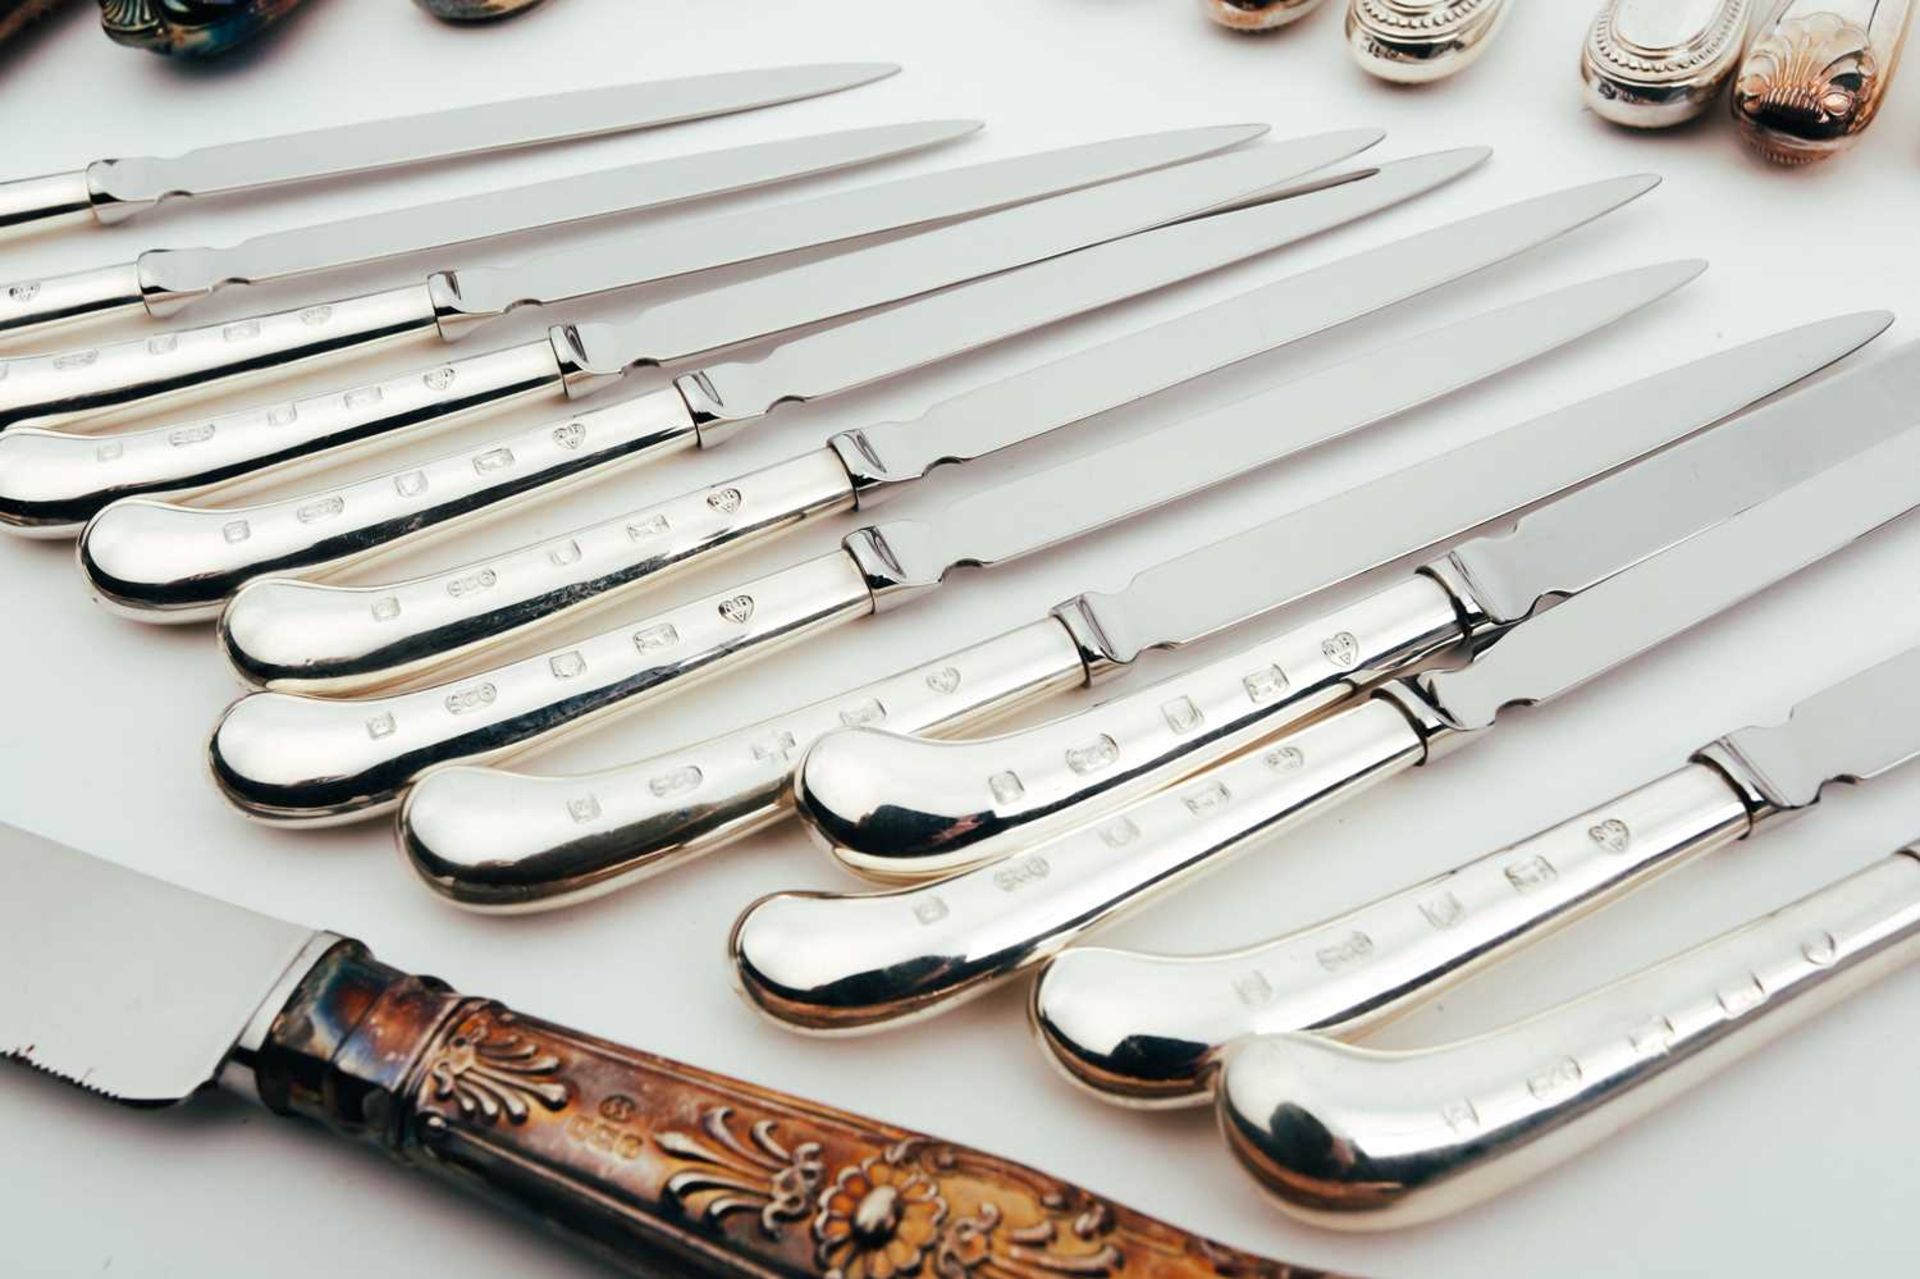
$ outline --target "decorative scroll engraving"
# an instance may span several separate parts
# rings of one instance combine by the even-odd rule
[[[769,1237],[778,1236],[784,1224],[802,1221],[809,1215],[826,1174],[820,1144],[806,1141],[789,1148],[778,1139],[776,1122],[765,1118],[749,1126],[744,1139],[731,1128],[732,1108],[723,1106],[705,1112],[698,1124],[707,1141],[674,1130],[659,1134],[655,1141],[662,1150],[689,1166],[667,1178],[666,1193],[697,1219],[712,1224],[741,1211],[757,1214],[761,1228]]]
[[[1820,12],[1782,23],[1753,43],[1734,88],[1735,117],[1757,128],[1780,132],[1805,142],[1837,139],[1865,126],[1882,92],[1881,72],[1868,31],[1833,12]],[[1795,158],[1788,148],[1769,148],[1768,157],[1785,162]]]
[[[509,1016],[484,1009],[471,1014],[437,1050],[428,1065],[423,1088],[434,1100],[453,1100],[465,1116],[492,1124],[504,1117],[514,1125],[527,1122],[534,1101],[554,1112],[566,1105],[570,1095],[567,1085],[553,1078],[560,1070],[561,1059],[512,1025]]]

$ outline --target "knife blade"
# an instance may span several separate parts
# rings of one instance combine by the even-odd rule
[[[388,806],[425,769],[455,760],[497,758],[552,740],[563,731],[640,705],[781,645],[797,642],[925,593],[961,564],[986,565],[1037,550],[1417,407],[1563,344],[1622,313],[1618,297],[1601,287],[1475,318],[1328,368],[1241,404],[1102,450],[1088,458],[961,499],[930,521],[892,520],[855,529],[838,549],[718,594],[551,652],[408,692],[346,701],[264,691],[240,699],[217,726],[210,750],[216,781],[231,801],[254,816],[285,822],[337,821]],[[1106,483],[1123,465],[1159,469],[1167,482],[1155,490]],[[1002,537],[978,524],[1015,517],[1023,518],[1019,539]],[[1059,492],[1063,484],[1095,486],[1113,499],[1106,504]],[[1035,493],[1058,506],[1055,512],[1031,513]],[[665,791],[685,796],[690,776]]]
[[[1478,543],[1503,556],[1502,572],[1455,594],[1424,572],[1388,586],[1352,607],[1305,619],[1281,634],[1081,714],[1002,737],[959,743],[921,743],[876,730],[835,735],[820,742],[796,780],[800,808],[845,866],[872,877],[916,878],[989,860],[1154,790],[1327,707],[1440,647],[1493,634],[1557,591],[1573,594],[1777,490],[1793,478],[1886,437],[1908,421],[1899,406],[1920,396],[1920,346],[1678,446],[1672,456],[1622,473],[1532,514],[1522,537]],[[1129,662],[1141,652],[1192,642],[1505,516],[1545,495],[1565,438],[1602,436],[1642,410],[1648,387],[1633,387],[1585,402],[1529,426],[1530,446],[1497,435],[1150,569],[1117,595],[1082,596],[1060,611],[1096,650]],[[1776,355],[1764,342],[1723,358],[1733,381],[1721,384],[1669,374],[1656,412],[1699,423],[1726,416]],[[1884,328],[1892,316],[1875,312],[1834,322],[1859,340]],[[1064,753],[1108,742],[1101,768],[1070,770]],[[1002,770],[1020,777],[1019,794],[999,796],[981,780]],[[1813,412],[1827,413],[1830,424],[1815,432],[1804,425]],[[1296,554],[1300,546],[1321,548],[1310,560]]]
[[[526,1213],[601,1257],[640,1274],[720,1277],[845,1275],[896,1239],[885,1221],[846,1243],[807,1224],[841,1201],[849,1176],[883,1166],[941,1195],[992,1208],[994,1224],[969,1237],[970,1254],[1071,1271],[1088,1256],[1161,1279],[1221,1279],[1277,1265],[1203,1240],[1020,1165],[571,1031],[382,965],[359,943],[257,914],[84,855],[10,826],[0,826],[0,854],[10,879],[0,904],[0,1053],[112,1100],[141,1107],[174,1104],[215,1083],[280,1115],[304,1117]],[[1031,1224],[1059,1221],[1061,1245],[1035,1239]]]
[[[672,124],[789,102],[847,89],[896,74],[896,64],[853,63],[791,66],[587,89],[203,147],[172,157],[136,157],[96,160],[81,171],[0,183],[0,236],[77,221],[119,222],[169,199],[212,196]]]
[[[1203,1104],[1212,1090],[1215,1069],[1230,1045],[1249,1036],[1306,1031],[1345,1040],[1357,1039],[1560,926],[1614,901],[1685,863],[1745,839],[1779,818],[1812,806],[1829,783],[1869,781],[1920,756],[1920,649],[1913,649],[1804,699],[1784,724],[1740,729],[1701,749],[1689,764],[1532,836],[1377,901],[1274,939],[1228,952],[1176,957],[1109,949],[1069,948],[1046,966],[1031,1005],[1044,1044],[1069,1077],[1108,1100],[1132,1106]],[[1358,936],[1367,938],[1366,963],[1327,969],[1314,958],[1332,944]],[[1545,863],[1555,874],[1523,894],[1514,892],[1509,869]]]
[[[12,340],[56,326],[69,328],[127,313],[166,318],[223,288],[235,288],[431,250],[448,251],[514,233],[651,209],[831,171],[927,148],[979,130],[978,121],[934,121],[890,125],[782,140],[670,158],[262,235],[224,248],[151,249],[130,262],[0,286],[0,340]]]
[[[725,438],[755,420],[743,405],[720,418],[703,374],[690,371],[665,388],[599,413],[539,425],[352,483],[240,507],[141,499],[116,501],[86,526],[80,560],[107,604],[132,616],[173,622],[211,616],[237,587],[260,574],[329,571],[499,510],[502,504],[592,477],[594,471]],[[1088,259],[1074,253],[850,323],[854,342],[836,330],[795,340],[820,357],[766,405],[848,389],[1007,335],[1201,273],[1355,219],[1441,184],[1476,165],[1481,152],[1455,152],[1382,167],[1361,180],[1096,246]],[[695,503],[690,513],[784,526],[794,514],[845,508],[855,487],[838,459],[816,454],[796,468],[759,477],[751,510],[741,492]],[[693,551],[685,508],[673,513],[679,532],[658,526],[662,513],[650,512],[602,532],[645,564],[684,561]],[[562,554],[552,568],[585,563],[583,547]],[[738,546],[737,528],[718,532]]]
[[[472,325],[524,306],[552,303],[987,210],[1000,210],[978,227],[990,240],[955,256],[953,226],[881,247],[892,252],[876,260],[873,248],[714,290],[712,295],[740,308],[741,326],[725,329],[724,345],[773,334],[796,314],[812,322],[969,278],[968,267],[1005,268],[1239,201],[1375,143],[1378,131],[1348,131],[1202,160],[1193,169],[1108,181],[1217,152],[1264,132],[1264,126],[1231,126],[1128,139],[949,171],[780,206],[676,223],[508,268],[443,271],[418,284],[289,311],[100,347],[0,362],[0,424],[53,423],[153,401],[198,394],[398,340],[452,339]],[[592,390],[572,364],[573,328],[557,326],[545,340],[456,363],[461,381],[485,385],[490,377],[517,385],[528,369],[574,396]],[[798,269],[820,294],[811,299],[770,298],[768,292]],[[649,310],[662,330],[694,307],[689,296]],[[645,353],[655,363],[694,353],[661,331],[662,348]],[[881,267],[907,272],[894,289],[870,272]],[[1068,221],[1074,213],[1086,218],[1083,232]]]
[[[729,552],[909,484],[941,465],[963,464],[1332,326],[1524,250],[1619,202],[1638,182],[1579,188],[1496,210],[1355,256],[949,400],[911,420],[837,433],[820,449],[520,547],[403,582],[365,582],[344,586],[301,580],[335,573],[348,548],[332,534],[333,562],[247,583],[223,614],[222,642],[241,677],[258,686],[336,693],[374,688],[490,648],[574,609],[602,604],[720,551]],[[1078,307],[1096,292],[1103,300],[1271,245],[1273,227],[1341,215],[1334,205],[1311,211],[1316,202],[1384,199],[1352,185],[1301,197],[1297,211],[1274,207],[1239,211],[1114,242],[777,348],[762,359],[718,365],[694,376],[693,392],[724,406],[729,430],[785,400],[811,398],[872,377],[878,359],[918,358],[995,333],[1070,285]],[[352,487],[380,504],[380,553],[399,543],[385,532],[397,526],[408,538],[441,526],[439,511],[485,509],[469,496],[469,456],[496,446],[524,450],[523,440],[496,440],[428,469],[439,497],[411,505],[400,519],[377,476]],[[1615,283],[1623,308],[1666,288],[1692,268],[1676,268]],[[1472,157],[1458,155],[1386,165],[1372,181],[1449,173]],[[446,588],[477,574],[494,576],[496,589],[457,595]],[[202,503],[187,518],[209,525],[219,519]],[[1156,257],[1166,273],[1143,278],[1143,264]],[[667,529],[640,539],[630,533],[665,521]],[[296,507],[321,495],[309,493],[287,500]],[[314,536],[283,522],[305,544]]]
[[[461,906],[488,911],[546,909],[617,889],[783,817],[795,798],[794,764],[833,731],[832,744],[879,743],[921,758],[924,744],[908,733],[950,737],[992,718],[1132,668],[1117,646],[1062,623],[1085,609],[1083,597],[1034,622],[871,683],[700,743],[587,776],[537,776],[496,767],[454,766],[427,773],[408,793],[398,824],[402,850],[425,884]],[[1565,410],[1419,464],[1418,470],[1435,488],[1462,496],[1443,524],[1409,523],[1401,531],[1408,541],[1376,551],[1390,560],[1537,502],[1709,425],[1842,357],[1880,332],[1891,318],[1882,314],[1825,320],[1726,351],[1607,393],[1597,411]],[[1023,794],[994,804],[993,812],[1033,815],[1115,785],[1107,771],[1078,772],[1064,766],[1066,750],[1095,763],[1089,745],[1113,739],[1128,763],[1158,739],[1136,735],[1136,724],[1184,739],[1203,727],[1210,742],[1232,736],[1249,700],[1243,676],[1278,665],[1285,655],[1263,643],[1261,660],[1243,664],[1218,691],[1184,684],[1169,694],[1120,699],[1053,723],[1054,733],[1004,735],[991,750],[943,762],[949,775],[990,777],[1009,770],[1022,781]],[[1421,651],[1417,629],[1390,640],[1351,611],[1310,636],[1315,647],[1328,633],[1352,633],[1361,644],[1360,671],[1393,670],[1396,656]],[[1379,517],[1405,508],[1410,470],[1358,490],[1353,500]],[[698,769],[701,803],[690,806],[652,784]],[[1282,543],[1323,547],[1327,586],[1356,561],[1336,556],[1334,540],[1312,537]],[[1205,550],[1167,562],[1216,581]],[[834,731],[854,725],[885,725],[889,735]],[[1260,566],[1274,575],[1292,558],[1269,554]],[[1105,717],[1129,706],[1138,719]],[[1251,546],[1257,534],[1220,544]],[[1501,476],[1514,476],[1520,486],[1495,485]],[[1071,780],[1053,777],[1057,763]]]
[[[936,1013],[1043,962],[1105,921],[1253,844],[1386,780],[1467,744],[1507,705],[1547,701],[1831,554],[1920,503],[1920,436],[1910,399],[1882,403],[1877,416],[1908,428],[1852,450],[1740,512],[1495,635],[1465,666],[1392,679],[1357,707],[1341,709],[1089,823],[932,885],[862,896],[782,894],[761,900],[736,923],[733,952],[742,990],[769,1016],[810,1031],[852,1031]],[[1695,447],[1720,432],[1683,444],[1559,501],[1580,505],[1597,537],[1604,522],[1640,519],[1647,474],[1686,467],[1710,495],[1715,478],[1695,469]],[[1525,545],[1534,515],[1509,535],[1469,541],[1427,570],[1455,601],[1470,601],[1467,574],[1491,567],[1503,542]],[[1555,880],[1557,869],[1534,860],[1510,866],[1505,875],[1515,892],[1530,893]],[[1823,408],[1796,418],[1808,433],[1823,433],[1832,423]],[[933,898],[942,903],[933,925],[919,924]],[[1333,950],[1336,968],[1366,951]],[[1597,492],[1629,505],[1590,501]]]

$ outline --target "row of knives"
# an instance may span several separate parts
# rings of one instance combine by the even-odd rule
[[[1578,913],[1910,756],[1918,655],[1905,655],[1808,700],[1787,726],[1733,732],[1672,775],[1451,873],[1252,950],[1180,960],[1077,947],[1099,924],[1354,793],[1482,738],[1509,705],[1548,702],[1895,519],[1920,500],[1920,347],[1755,409],[1878,336],[1890,314],[1843,315],[1750,342],[1571,405],[1148,567],[1118,593],[1081,593],[1031,623],[700,744],[585,777],[534,777],[501,761],[938,588],[952,573],[1035,554],[1414,410],[1586,336],[1684,287],[1703,263],[1649,265],[1555,290],[1311,372],[1244,400],[967,495],[922,519],[866,518],[831,552],[543,649],[559,622],[626,598],[694,562],[880,501],[917,481],[1441,289],[1608,215],[1656,184],[1633,176],[1556,190],[1363,251],[955,396],[908,421],[850,427],[790,459],[519,547],[401,581],[334,580],[377,554],[679,449],[716,446],[788,403],[832,396],[1255,257],[1411,199],[1473,171],[1479,148],[1321,172],[1380,141],[1364,129],[1251,146],[1258,127],[1219,127],[1098,143],[634,231],[570,253],[504,267],[450,246],[427,281],[221,324],[0,361],[0,520],[15,533],[78,537],[81,567],[105,604],[145,622],[217,621],[218,643],[252,691],[224,713],[208,746],[216,783],[238,809],[287,826],[335,823],[398,809],[399,842],[418,877],[447,899],[485,912],[542,910],[606,893],[793,815],[877,893],[773,895],[740,916],[729,949],[747,998],[783,1025],[834,1033],[917,1020],[1038,968],[1033,1013],[1066,1074],[1111,1099],[1155,1106],[1215,1099],[1232,1149],[1285,1207],[1336,1224],[1397,1224],[1459,1209],[1534,1173],[1920,947],[1920,866],[1905,852],[1745,930],[1580,1002],[1468,1044],[1390,1055],[1342,1043]],[[0,326],[14,336],[116,314],[162,318],[215,290],[422,250],[452,225],[478,239],[780,181],[950,141],[974,126],[936,121],[758,144],[204,250],[153,250],[134,263],[13,285],[0,299]],[[736,110],[863,83],[888,68],[832,66],[703,78],[545,99],[503,144],[495,107],[149,161],[112,161],[9,188],[15,225],[137,214],[163,192],[212,193],[371,168]],[[293,400],[110,433],[91,428],[118,415],[407,340],[452,340],[502,314],[829,244],[843,251],[653,305],[618,323],[557,323],[543,339]],[[549,400],[558,416],[383,473],[238,504],[222,488],[306,471],[500,407]],[[943,739],[1288,608],[1286,628],[1171,678],[1009,735]],[[1351,605],[1316,606],[1322,592],[1416,555],[1421,566]],[[665,364],[680,371],[633,398],[575,412],[567,404]]]
[[[1824,159],[1851,147],[1876,118],[1893,78],[1911,17],[1911,0],[1605,0],[1581,45],[1580,68],[1586,102],[1602,118],[1631,128],[1664,129],[1699,117],[1731,86],[1731,115],[1741,134],[1759,154],[1779,163],[1796,165]],[[1452,75],[1480,58],[1502,27],[1513,0],[1349,0],[1345,24],[1348,48],[1362,69],[1391,82],[1426,83]],[[1260,31],[1290,25],[1320,6],[1321,0],[1201,0],[1203,9],[1216,21],[1235,30]]]

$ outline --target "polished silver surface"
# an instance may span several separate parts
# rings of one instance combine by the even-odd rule
[[[117,222],[165,200],[267,187],[658,126],[788,102],[854,87],[894,74],[899,67],[875,62],[792,66],[629,84],[503,101],[199,148],[174,157],[135,157],[94,161],[82,174],[16,181],[0,189],[0,203],[9,207],[0,232],[27,229],[47,218],[69,220],[81,204],[100,222]]]
[[[1733,120],[1748,144],[1764,158],[1790,167],[1816,162],[1850,150],[1877,117],[1893,81],[1913,13],[1912,0],[1776,0],[1756,28],[1730,93]]]
[[[981,126],[976,121],[936,121],[883,126],[698,153],[261,235],[225,248],[152,249],[128,265],[18,282],[0,289],[0,339],[10,340],[51,327],[136,311],[166,317],[221,288],[240,286],[430,250],[447,256],[438,266],[452,266],[458,247],[527,230],[645,210],[835,170],[921,149],[971,134]]]
[[[1825,450],[1826,469],[1505,632],[1464,668],[1425,673],[1407,682],[1455,730],[1488,727],[1503,707],[1550,700],[1841,548],[1920,503],[1920,437],[1911,398],[1884,403],[1872,416],[1906,426],[1905,432],[1868,448],[1872,436]],[[1449,559],[1472,582],[1494,581],[1499,547],[1479,538],[1458,548]],[[1824,411],[1802,421],[1807,434],[1830,439],[1843,423]],[[1607,523],[1648,514],[1636,503],[1611,509]],[[1588,522],[1585,534],[1599,540],[1611,530]],[[1511,543],[1524,543],[1529,521],[1524,521]],[[1920,348],[1908,348],[1908,360],[1920,359]],[[1578,502],[1596,489],[1562,500]]]
[[[1511,0],[1349,0],[1345,26],[1349,51],[1358,65],[1370,74],[1392,82],[1408,84],[1429,83],[1457,73],[1478,60],[1503,25]]]
[[[320,934],[220,902],[73,851],[18,828],[0,823],[0,863],[6,867],[6,891],[0,894],[0,961],[9,976],[0,985],[0,1056],[32,1065],[115,1101],[148,1106],[178,1102],[212,1080],[261,1005]]]
[[[1460,1211],[1532,1180],[1870,983],[1920,958],[1920,858],[1904,851],[1746,926],[1569,1003],[1466,1041],[1409,1051],[1375,1052],[1309,1034],[1248,1039],[1228,1052],[1219,1092],[1219,1114],[1229,1148],[1284,1210],[1324,1227],[1362,1229],[1406,1226]],[[1682,1194],[1684,1172],[1649,1169],[1646,1175],[1669,1176]]]
[[[1261,32],[1275,30],[1299,20],[1318,8],[1323,0],[1200,0],[1200,8],[1211,20],[1231,30],[1247,32]]]
[[[1665,128],[1699,116],[1717,99],[1740,60],[1759,0],[1605,0],[1582,47],[1581,72],[1587,104],[1600,117],[1631,128]]]
[[[1069,949],[1052,961],[1035,986],[1031,1008],[1041,1041],[1069,1079],[1118,1104],[1157,1108],[1205,1103],[1223,1052],[1247,1036],[1306,1031],[1342,1039],[1359,1038],[1559,926],[1563,926],[1695,856],[1735,843],[1751,829],[1751,814],[1722,774],[1704,764],[1692,764],[1541,833],[1381,899],[1269,941],[1218,954],[1168,956],[1090,947]]]
[[[506,268],[473,267],[434,275],[422,286],[304,306],[296,310],[103,346],[0,361],[0,425],[86,418],[116,408],[212,392],[238,381],[281,375],[295,366],[344,356],[405,336],[452,339],[517,306],[576,298],[1006,206],[1207,155],[1264,134],[1264,126],[1228,126],[1185,130],[1094,144],[947,171],[720,217],[684,218],[592,246]],[[1353,131],[1276,145],[1261,152],[1275,167],[1271,182],[1307,171],[1378,141],[1378,132]],[[364,311],[372,306],[401,310],[403,325],[369,324]],[[573,348],[564,333],[545,341],[557,362]],[[370,424],[385,420],[374,410],[362,416]]]
[[[1460,603],[1435,580],[1423,576],[1206,665],[1049,724],[977,741],[933,744],[877,730],[835,734],[811,753],[797,780],[805,813],[840,860],[860,874],[883,878],[928,873],[992,857],[1160,786],[1327,706],[1464,634]],[[1892,317],[1869,312],[1804,326],[1659,374],[1512,428],[1156,566],[1116,595],[1086,594],[1058,608],[1106,661],[1125,664],[1149,647],[1178,647],[1536,503],[1720,420],[1852,351],[1882,331]],[[1850,381],[1807,390],[1811,413],[1857,404],[1864,396]],[[1595,555],[1560,583],[1570,589],[1621,565]],[[1799,445],[1841,442],[1871,419],[1822,432],[1796,432]],[[1023,778],[1018,794],[994,794],[981,780],[1006,769]],[[1102,742],[1100,767],[1069,768],[1066,754]],[[1635,539],[1625,536],[1612,545],[1623,559]],[[1308,560],[1295,553],[1300,545],[1321,548]]]

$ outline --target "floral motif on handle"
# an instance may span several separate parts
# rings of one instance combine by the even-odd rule
[[[789,1148],[776,1137],[777,1122],[766,1118],[752,1124],[744,1141],[730,1127],[733,1110],[723,1106],[705,1112],[699,1123],[709,1142],[671,1130],[655,1138],[662,1151],[694,1166],[674,1174],[666,1182],[667,1194],[706,1222],[715,1222],[735,1212],[758,1212],[762,1229],[769,1238],[777,1236],[783,1224],[804,1220],[825,1177],[821,1145],[808,1141]]]
[[[483,1009],[467,1017],[437,1050],[427,1066],[425,1088],[436,1100],[455,1100],[463,1115],[492,1124],[504,1116],[513,1124],[526,1123],[535,1100],[554,1112],[564,1107],[571,1095],[566,1085],[551,1078],[560,1070],[560,1058],[511,1025],[511,1015]]]

